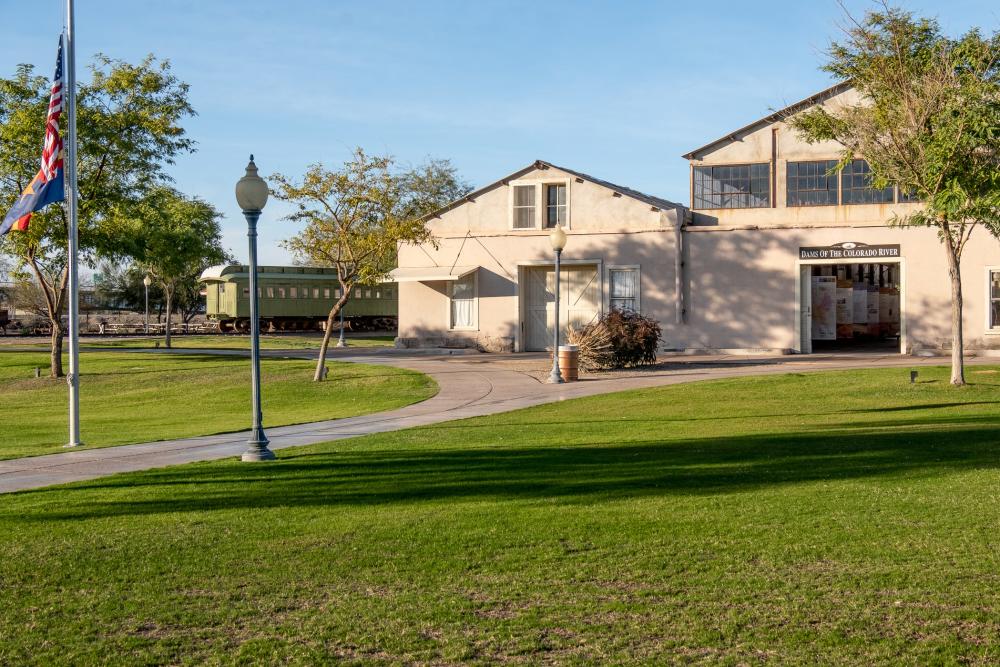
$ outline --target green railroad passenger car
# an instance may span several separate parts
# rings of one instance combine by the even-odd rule
[[[258,271],[259,313],[262,331],[289,331],[322,329],[331,308],[341,294],[335,268],[283,266],[259,266]],[[207,268],[199,279],[205,286],[207,316],[218,323],[220,331],[249,331],[249,267],[245,265],[221,265]],[[352,330],[396,330],[398,307],[398,292],[395,282],[356,287],[344,310],[344,318]]]

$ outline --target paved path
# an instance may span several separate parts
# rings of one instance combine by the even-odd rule
[[[894,355],[818,355],[769,358],[739,357],[679,357],[665,369],[616,378],[589,380],[562,385],[547,385],[520,369],[544,365],[542,358],[523,355],[462,355],[448,357],[360,350],[347,352],[337,351],[330,354],[333,360],[388,365],[415,370],[433,376],[440,388],[439,393],[426,401],[390,411],[354,417],[290,426],[265,428],[274,450],[470,417],[493,414],[576,397],[634,389],[737,376],[884,366],[909,367],[947,363],[947,359],[919,359]],[[75,450],[57,454],[0,461],[0,493],[97,478],[105,475],[236,456],[244,452],[249,432],[241,432],[104,448]],[[267,350],[262,355],[281,357],[308,357],[315,352]],[[236,350],[218,350],[211,353],[247,354]],[[182,350],[166,351],[180,354],[205,351]]]

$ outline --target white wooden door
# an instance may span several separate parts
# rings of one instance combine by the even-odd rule
[[[596,265],[562,266],[560,278],[560,343],[565,342],[565,333],[569,326],[579,328],[597,319],[600,314],[600,289],[599,274]],[[524,310],[525,326],[525,350],[536,351],[551,349],[554,323],[555,275],[554,267],[539,267],[526,269],[525,302]]]

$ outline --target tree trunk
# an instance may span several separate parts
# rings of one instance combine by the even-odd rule
[[[166,312],[165,339],[165,348],[171,348],[171,324],[173,304],[172,303],[173,291],[171,287],[164,285],[165,291],[165,298],[166,302],[165,306]]]
[[[53,378],[59,378],[64,376],[62,361],[62,344],[65,333],[62,327],[61,321],[57,318],[56,320],[51,320],[52,329],[51,334],[50,363],[50,376]]]
[[[337,318],[347,299],[348,290],[343,290],[343,295],[335,304],[329,313],[327,318],[323,337],[319,351],[316,368],[314,375],[314,381],[321,381],[324,379],[325,359],[333,329],[333,325]]]
[[[945,248],[948,256],[949,276],[951,288],[952,349],[951,384],[957,386],[965,385],[964,370],[963,311],[963,298],[960,268],[960,258],[952,244],[946,241]]]

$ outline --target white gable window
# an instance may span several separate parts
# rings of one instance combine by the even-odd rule
[[[476,329],[476,314],[475,310],[476,288],[475,273],[471,273],[462,278],[449,283],[450,309],[450,325],[452,329]]]
[[[534,185],[515,185],[513,188],[513,227],[516,229],[531,229],[536,227],[535,202],[535,191],[536,189]]]
[[[639,312],[640,306],[639,296],[640,276],[639,266],[618,266],[609,268],[609,305],[611,309]]]
[[[533,181],[517,181],[509,183],[510,230],[542,230],[560,225],[570,229],[570,178],[559,178],[558,179]]]
[[[566,196],[567,186],[564,184],[545,184],[546,198],[546,228],[553,228],[559,225],[565,226],[567,221],[567,200]]]

